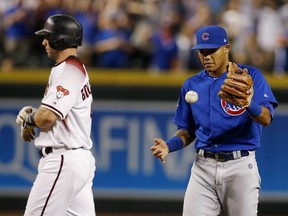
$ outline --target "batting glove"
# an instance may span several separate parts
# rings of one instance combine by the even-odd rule
[[[35,139],[35,132],[33,127],[26,127],[23,125],[21,125],[21,137],[25,142],[29,142]]]
[[[24,125],[25,124],[25,120],[27,116],[27,115],[35,113],[37,110],[37,109],[31,106],[26,106],[22,108],[19,112],[16,119],[16,123],[20,125]]]

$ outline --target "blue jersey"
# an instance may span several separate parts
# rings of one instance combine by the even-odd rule
[[[196,137],[195,145],[196,149],[202,149],[216,152],[242,150],[254,150],[260,148],[260,138],[262,130],[262,126],[258,123],[252,120],[244,108],[241,108],[230,104],[218,97],[218,93],[222,84],[227,77],[227,71],[217,78],[209,76],[205,70],[204,70],[199,73],[187,79],[183,84],[178,101],[174,121],[178,128],[186,130],[193,134],[195,133]],[[255,68],[242,65],[238,65],[239,67],[248,69],[249,73],[253,80],[254,84],[254,94],[252,99],[258,103],[259,105],[267,107],[272,117],[273,117],[274,111],[278,104],[266,80],[260,71]],[[198,101],[192,104],[188,104],[185,100],[185,94],[189,91],[194,91],[198,93]]]

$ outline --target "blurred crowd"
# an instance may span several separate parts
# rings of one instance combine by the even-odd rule
[[[222,25],[228,32],[232,46],[231,59],[237,63],[254,65],[264,72],[270,72],[279,76],[285,74],[288,70],[288,0],[143,0],[0,0],[0,53],[1,71],[10,71],[15,67],[35,68],[51,66],[52,62],[47,57],[45,51],[41,45],[42,39],[35,36],[34,32],[42,28],[48,16],[59,13],[71,14],[80,20],[84,28],[83,46],[79,47],[79,55],[84,63],[88,66],[102,68],[116,68],[143,69],[148,72],[159,73],[173,72],[180,73],[189,70],[197,70],[202,68],[197,56],[197,52],[191,51],[191,47],[195,42],[195,32],[200,26],[215,24]]]

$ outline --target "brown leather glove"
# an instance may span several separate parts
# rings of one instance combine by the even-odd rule
[[[223,99],[229,103],[240,107],[247,107],[249,106],[254,92],[253,89],[253,81],[246,68],[244,69],[239,68],[235,63],[229,62],[228,66],[227,67],[227,78],[225,79],[220,91],[218,92],[218,96],[222,99]]]

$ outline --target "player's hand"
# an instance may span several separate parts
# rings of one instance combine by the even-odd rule
[[[25,142],[29,142],[35,139],[35,132],[33,127],[24,127],[22,124],[21,127],[21,137]]]
[[[37,111],[37,109],[31,106],[26,106],[22,108],[19,112],[16,118],[16,123],[20,125],[24,125],[24,121],[25,121],[27,115],[31,113],[33,113]]]
[[[155,138],[154,141],[154,145],[150,148],[152,152],[152,153],[156,158],[160,158],[160,160],[164,163],[166,163],[166,160],[165,159],[169,153],[169,150],[167,145],[165,141],[159,138]]]

